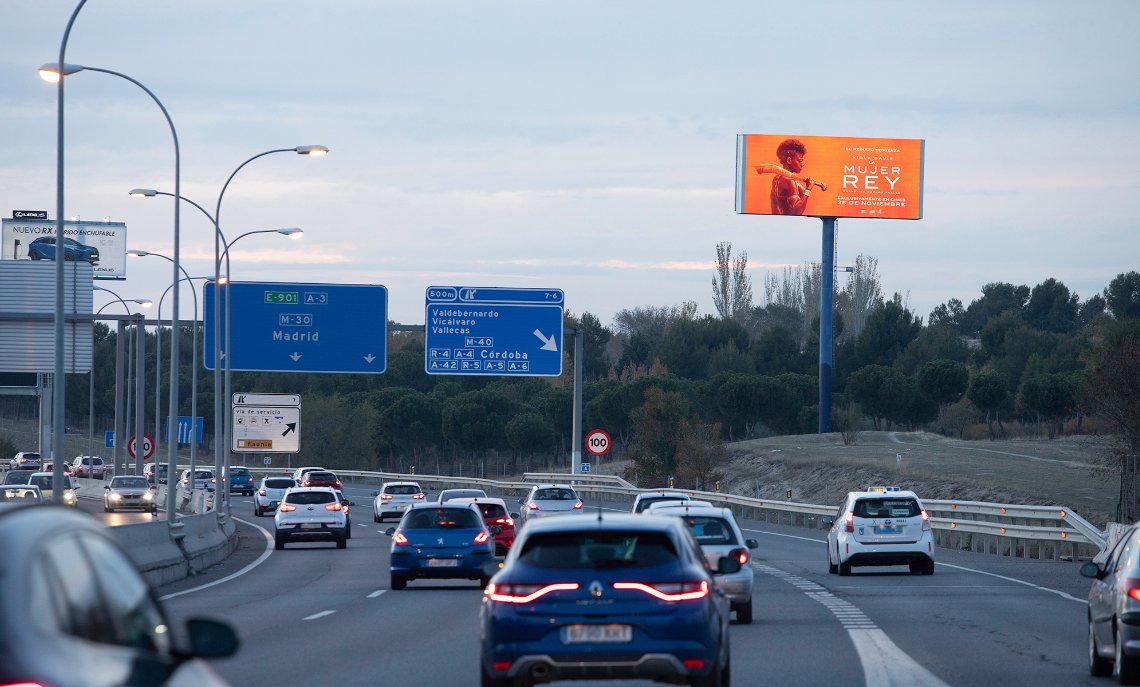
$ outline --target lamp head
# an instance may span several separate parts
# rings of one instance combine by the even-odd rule
[[[136,303],[144,308],[148,308],[153,305],[153,301],[151,299],[141,298],[135,299],[130,299],[131,301]]]
[[[303,155],[314,156],[322,156],[328,154],[329,148],[319,145],[311,145],[307,146],[299,146],[294,149],[296,153]]]
[[[282,228],[275,230],[279,233],[292,239],[300,239],[303,235],[303,230],[299,228],[294,227],[292,228]]]
[[[131,249],[126,251],[126,255],[130,257],[141,257],[149,255],[148,251],[135,249]]]
[[[128,193],[129,195],[139,197],[153,197],[158,194],[157,190],[144,188],[137,188],[131,189]]]
[[[50,62],[42,65],[38,68],[40,78],[49,83],[55,83],[59,82],[62,76],[70,75],[85,69],[82,65],[63,63],[63,69],[61,70],[58,62]]]

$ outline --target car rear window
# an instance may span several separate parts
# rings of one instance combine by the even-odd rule
[[[577,500],[577,497],[573,490],[565,488],[548,488],[536,490],[532,498],[534,500]]]
[[[734,532],[730,524],[722,518],[716,517],[690,516],[683,518],[699,543],[703,545],[732,545],[738,543]]]
[[[507,516],[507,511],[503,505],[492,503],[477,503],[476,505],[481,511],[485,519],[504,517]]]
[[[287,489],[296,486],[296,484],[292,479],[286,478],[274,478],[265,480],[265,487],[273,489]]]
[[[247,476],[250,474],[248,469],[243,467],[231,467],[230,472],[231,470],[231,475],[238,475]]]
[[[481,490],[477,490],[471,489],[469,490],[446,490],[440,494],[440,500],[443,501],[461,498],[475,498],[484,497],[487,495]]]
[[[306,479],[313,481],[336,481],[336,478],[335,474],[328,472],[314,472],[307,473]]]
[[[552,569],[601,569],[654,567],[672,562],[678,558],[671,539],[664,532],[598,532],[561,532],[537,535],[528,539],[520,553],[519,561],[536,567]]]
[[[481,528],[484,524],[472,510],[465,508],[427,508],[410,511],[401,524],[401,528],[406,530],[427,529],[468,529]]]
[[[678,501],[678,502],[687,500],[688,499],[677,497],[649,497],[638,502],[637,507],[637,512],[643,512],[655,503],[673,501]]]
[[[336,496],[330,492],[322,491],[313,491],[311,492],[303,491],[291,493],[286,495],[284,500],[288,503],[300,505],[310,505],[332,503],[336,501]]]
[[[395,495],[413,495],[419,493],[421,491],[418,485],[389,485],[384,488],[384,493]]]
[[[921,510],[914,499],[882,498],[857,500],[853,510],[856,517],[869,518],[893,518],[918,516]]]

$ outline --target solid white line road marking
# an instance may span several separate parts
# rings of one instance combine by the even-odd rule
[[[237,572],[216,581],[185,590],[165,595],[159,598],[159,601],[165,601],[169,599],[205,589],[232,580],[245,574],[264,562],[274,552],[274,538],[268,531],[256,524],[235,517],[234,520],[258,529],[266,540],[266,549],[257,559]]]
[[[326,610],[303,618],[303,620],[312,620],[321,618],[335,613],[335,610]]]
[[[386,590],[382,589],[373,592],[367,595],[367,598],[374,598],[379,596],[385,593]]]

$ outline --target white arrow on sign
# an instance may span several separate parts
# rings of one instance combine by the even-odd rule
[[[365,361],[369,363],[370,363],[376,358],[372,354],[368,354],[370,355],[364,356]]]
[[[548,338],[539,330],[537,329],[532,333],[545,343],[540,350],[558,351],[558,350],[554,335],[553,334]]]
[[[291,356],[288,356],[295,362],[296,362],[300,360],[302,356],[303,355],[296,353],[298,352],[294,352]]]

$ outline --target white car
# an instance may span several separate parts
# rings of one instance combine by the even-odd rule
[[[542,517],[572,514],[579,514],[583,512],[583,502],[577,493],[570,485],[562,484],[544,484],[535,486],[525,498],[518,500],[521,505],[520,512],[520,520],[524,524],[530,520]]]
[[[193,485],[191,485],[191,471],[187,469],[182,472],[179,481],[179,487],[184,490],[191,490],[206,489],[211,492],[215,490],[214,473],[213,469],[195,469],[193,472]]]
[[[295,488],[296,484],[292,477],[270,476],[262,479],[261,483],[255,494],[254,501],[255,505],[254,515],[261,518],[266,512],[276,510],[287,489]]]
[[[333,540],[339,550],[346,548],[348,535],[346,513],[341,500],[332,487],[301,487],[288,490],[283,496],[274,517],[275,535],[275,548],[280,551],[288,541]]]
[[[929,516],[921,501],[913,491],[901,491],[896,487],[871,487],[866,491],[850,492],[836,515],[823,517],[820,522],[831,527],[828,533],[828,573],[849,576],[854,566],[908,565],[911,573],[933,575],[935,564],[934,544]]]
[[[158,509],[149,483],[144,476],[129,475],[113,476],[104,487],[103,500],[104,512],[111,512],[128,508],[154,512]]]
[[[692,499],[689,495],[681,492],[667,491],[654,491],[638,494],[634,501],[632,511],[633,514],[640,514],[654,503],[670,501],[684,501]]]
[[[404,514],[411,505],[425,502],[425,495],[418,482],[406,481],[384,483],[379,491],[374,492],[374,522],[382,522],[386,517],[394,516],[398,519]]]
[[[751,624],[753,615],[752,604],[754,573],[749,563],[751,556],[749,550],[757,549],[759,545],[756,539],[745,539],[730,509],[712,506],[706,502],[690,501],[684,502],[654,504],[644,514],[682,517],[699,544],[706,561],[711,569],[716,569],[721,558],[731,556],[740,562],[740,570],[734,573],[718,574],[714,577],[718,587],[729,600],[738,624]]]

